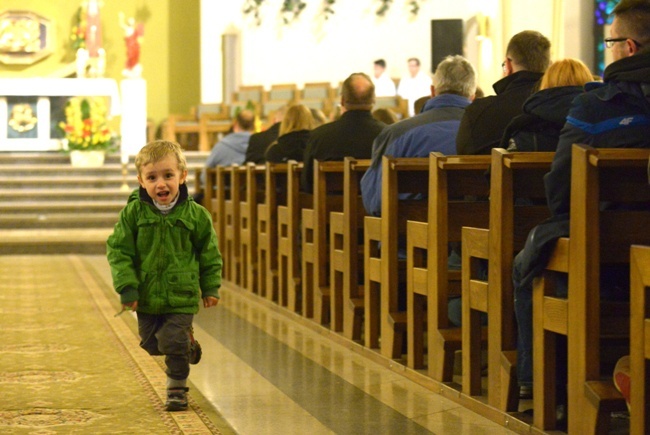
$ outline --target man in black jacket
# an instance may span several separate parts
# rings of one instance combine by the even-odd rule
[[[338,120],[312,130],[304,156],[304,166],[301,176],[301,185],[303,190],[311,192],[313,188],[313,160],[326,161],[341,161],[347,156],[362,159],[370,159],[372,151],[372,145],[375,138],[384,128],[385,124],[373,118],[371,112],[375,99],[374,85],[370,77],[362,73],[353,73],[343,83],[341,91],[341,103],[343,114]]]
[[[496,95],[478,99],[468,106],[462,119],[456,141],[457,154],[473,155],[478,154],[490,154],[492,148],[499,146],[504,131],[506,127],[514,117],[522,113],[523,109],[523,104],[534,91],[535,87],[550,63],[550,41],[540,33],[535,31],[523,31],[513,36],[508,45],[506,53],[506,58],[502,65],[504,77],[493,85]]]
[[[280,125],[284,117],[286,110],[286,106],[282,106],[275,111],[273,118],[273,125],[266,130],[251,135],[249,139],[249,145],[246,152],[245,162],[252,162],[256,164],[261,164],[265,163],[265,154],[268,146],[278,139]]]
[[[586,144],[598,148],[650,148],[650,0],[622,0],[613,10],[614,19],[610,29],[611,37],[605,39],[606,47],[612,50],[614,62],[605,69],[604,83],[590,83],[586,92],[577,97],[573,102],[561,134],[551,170],[544,178],[548,204],[553,218],[532,230],[525,247],[515,258],[513,274],[515,297],[515,310],[518,326],[518,375],[520,386],[532,386],[532,280],[546,265],[550,253],[559,237],[568,236],[571,174],[571,156],[573,144]],[[601,298],[612,299],[626,298],[616,289],[625,287],[629,272],[622,275],[608,269],[601,271]]]

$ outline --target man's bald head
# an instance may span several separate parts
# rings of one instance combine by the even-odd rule
[[[341,103],[346,110],[371,110],[375,102],[375,87],[369,76],[363,73],[353,73],[344,81],[342,86]]]

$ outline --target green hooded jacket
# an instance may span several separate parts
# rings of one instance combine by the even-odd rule
[[[221,281],[222,259],[212,221],[208,211],[189,196],[184,183],[180,188],[178,202],[168,215],[163,215],[155,206],[146,191],[141,188],[130,195],[127,205],[121,212],[113,233],[107,240],[107,257],[111,268],[114,288],[120,295],[122,304],[138,301],[137,311],[150,314],[162,314],[177,313],[194,314],[198,312],[199,302],[202,297],[212,296],[218,298]]]

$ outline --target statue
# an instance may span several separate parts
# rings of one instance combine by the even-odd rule
[[[83,2],[80,8],[78,17],[79,21],[79,47],[77,50],[77,77],[103,77],[105,72],[106,64],[106,53],[102,46],[102,38],[100,14],[99,12],[100,4],[99,0],[88,0]]]
[[[120,25],[124,31],[127,57],[126,63],[122,73],[126,78],[137,78],[141,77],[142,69],[140,62],[140,48],[143,38],[144,31],[142,23],[136,23],[133,17],[126,19],[124,13],[120,12],[119,17],[120,21]]]

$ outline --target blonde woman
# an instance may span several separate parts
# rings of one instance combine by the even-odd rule
[[[266,152],[266,161],[278,163],[284,162],[291,160],[302,161],[310,132],[314,127],[314,121],[310,109],[299,103],[288,108],[280,126],[279,135],[277,141],[270,145]]]
[[[574,98],[584,91],[584,84],[594,81],[592,74],[586,65],[579,60],[570,58],[554,62],[547,70],[540,80],[539,90],[525,101],[522,114],[514,118],[505,130],[500,146],[511,151],[556,151],[560,133]]]

